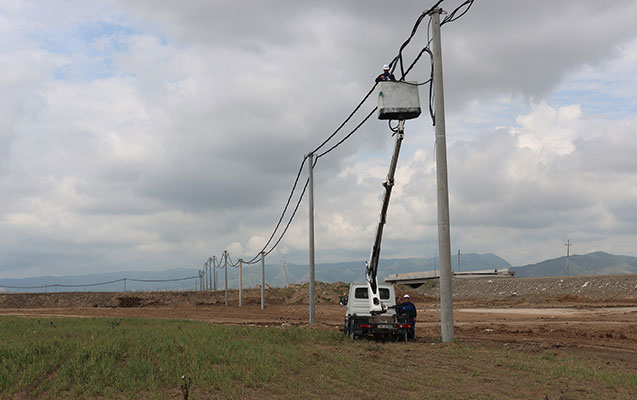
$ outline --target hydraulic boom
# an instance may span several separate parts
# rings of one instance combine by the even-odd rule
[[[383,230],[386,221],[386,217],[392,190],[394,183],[394,177],[397,165],[399,153],[404,136],[404,120],[400,120],[398,124],[393,154],[386,180],[382,183],[385,190],[380,216],[373,245],[371,251],[370,257],[366,264],[366,278],[368,285],[368,295],[370,307],[371,314],[380,314],[385,312],[387,308],[381,301],[379,295],[377,274]]]

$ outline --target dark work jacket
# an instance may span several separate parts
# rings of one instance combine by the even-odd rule
[[[407,315],[409,320],[415,320],[417,313],[415,305],[412,302],[408,301],[402,303],[398,305],[396,305],[395,309],[397,314],[405,314]]]
[[[378,76],[375,81],[377,82],[384,81],[395,81],[395,77],[392,73],[388,72],[384,72]]]

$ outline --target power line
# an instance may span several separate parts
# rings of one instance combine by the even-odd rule
[[[429,29],[431,22],[431,15],[444,0],[439,0],[429,9],[423,12],[416,21],[409,36],[400,47],[398,53],[390,63],[392,73],[400,63],[401,73],[400,81],[403,81],[425,52],[430,55],[431,69],[430,78],[418,86],[429,84],[429,113],[435,126],[435,113],[433,107],[433,66],[433,55],[430,49]],[[255,264],[260,257],[261,253],[270,254],[283,238],[293,219],[306,190],[308,183],[307,179],[294,210],[281,234],[270,250],[266,251],[280,227],[296,190],[305,161],[308,156],[304,156],[284,208],[270,237],[261,250],[245,264]],[[409,44],[417,32],[422,21],[426,16],[430,17],[427,29],[428,40],[427,44],[418,54],[405,71],[402,52]],[[375,90],[377,83],[374,85],[341,124],[319,145],[310,153],[316,153],[338,134],[360,109]],[[375,107],[352,131],[327,150],[317,155],[315,163],[321,157],[326,155],[338,147],[351,137],[371,116],[378,109]],[[440,25],[455,21],[467,13],[475,0],[467,0],[448,15]]]
[[[91,287],[102,286],[126,281],[137,282],[153,283],[166,282],[174,282],[187,280],[199,278],[199,276],[191,276],[187,277],[167,279],[146,279],[124,278],[109,281],[92,283],[78,284],[48,284],[36,286],[22,286],[4,285],[0,285],[0,288],[13,289],[45,289],[50,287],[71,288]]]
[[[339,146],[353,135],[373,114],[377,109],[377,107],[375,107],[351,132],[338,142],[330,148],[322,153],[318,154],[316,157],[317,159],[324,156],[325,155],[332,151]]]
[[[306,161],[307,157],[304,157],[301,163],[298,171],[291,191],[289,195],[282,213],[270,237],[266,243],[260,251],[253,258],[246,262],[247,264],[251,264],[255,262],[260,257],[260,253],[264,251],[272,240],[276,233],[286,213],[288,208],[297,186],[300,177],[302,172],[303,167]]]
[[[458,7],[444,18],[440,25],[442,26],[443,25],[450,22],[453,22],[465,15],[469,10],[473,4],[474,0],[467,0]],[[456,13],[465,6],[467,7],[462,11],[460,15],[456,16]]]

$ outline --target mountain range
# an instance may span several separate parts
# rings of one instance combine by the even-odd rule
[[[191,268],[178,268],[162,271],[126,271],[76,276],[45,276],[16,279],[0,279],[0,291],[15,292],[94,291],[179,290],[197,290],[199,283],[198,270]],[[469,253],[456,257],[452,257],[452,268],[456,271],[464,271],[508,268],[515,272],[515,277],[543,277],[567,275],[566,267],[567,257],[562,257],[524,266],[513,266],[498,255]],[[589,254],[570,256],[568,260],[568,275],[579,275],[637,273],[637,257],[610,254],[600,251]],[[315,264],[315,280],[325,282],[342,282],[364,281],[365,260],[347,262]],[[282,287],[289,283],[304,283],[309,281],[309,265],[289,264],[278,263],[265,265],[265,282],[272,287]],[[434,270],[438,268],[438,261],[433,258],[407,258],[403,259],[380,259],[379,264],[379,280],[383,280],[388,274]],[[256,288],[261,282],[261,268],[260,264],[243,267],[243,288]],[[231,266],[228,270],[228,287],[236,289],[239,285],[239,268]],[[216,288],[220,290],[225,287],[225,271],[217,270]]]

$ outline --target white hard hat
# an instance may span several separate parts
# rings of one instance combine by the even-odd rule
[[[386,64],[383,66],[383,70],[389,70],[390,68],[388,64]]]
[[[406,294],[402,297],[405,298],[409,298],[411,297],[407,294]]]

